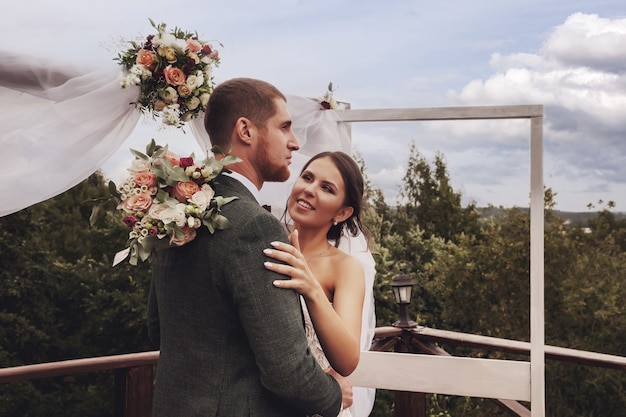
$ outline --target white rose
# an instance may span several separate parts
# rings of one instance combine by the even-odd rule
[[[136,159],[132,161],[130,168],[127,168],[128,171],[135,173],[144,171],[148,171],[150,168],[150,162],[145,160],[140,159]]]
[[[146,217],[143,218],[147,221],[149,219],[163,220],[161,216],[164,211],[169,208],[165,205],[160,203],[154,203],[149,209]]]
[[[142,68],[141,78],[144,79],[150,79],[152,76],[152,72],[147,68],[143,66],[141,66]]]
[[[158,47],[160,46],[165,47],[173,47],[178,49],[183,50],[180,46],[177,38],[173,35],[169,33],[159,32],[152,40],[152,44]]]
[[[201,190],[193,194],[189,200],[197,206],[203,211],[208,207],[214,195],[214,190],[208,185],[206,184],[202,186]]]
[[[180,119],[178,115],[176,114],[171,113],[169,114],[164,114],[162,117],[162,122],[166,125],[172,126],[176,126],[180,123]]]
[[[199,98],[195,96],[192,96],[186,103],[189,110],[194,110],[199,106],[201,102]]]
[[[201,70],[197,70],[195,74],[196,76],[198,81],[197,82],[198,86],[202,86],[204,84],[205,80],[203,72]]]
[[[197,76],[192,74],[193,75],[189,75],[186,80],[186,83],[190,90],[194,90],[200,86],[201,86],[201,82],[198,81],[198,77]]]
[[[160,217],[164,224],[168,224],[173,222],[177,224],[179,227],[183,227],[187,222],[185,212],[185,204],[179,202],[174,208],[168,207],[159,213]]]
[[[202,106],[204,108],[206,108],[207,105],[210,97],[210,94],[206,93],[202,93],[199,98]]]
[[[170,86],[160,91],[159,93],[163,100],[169,103],[171,103],[175,102],[178,98],[178,94],[176,90],[172,87]]]

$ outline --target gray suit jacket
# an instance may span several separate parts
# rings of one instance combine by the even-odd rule
[[[272,280],[287,278],[265,269],[262,263],[269,259],[262,252],[274,240],[287,241],[287,236],[280,222],[260,206],[248,190],[236,179],[222,175],[215,180],[217,195],[240,197],[223,207],[222,213],[232,222],[232,229],[217,231],[212,236],[203,226],[193,241],[181,247],[161,251],[154,256],[152,284],[150,294],[148,324],[151,338],[160,348],[153,408],[153,417],[256,416],[261,417],[318,415],[334,417],[340,412],[341,392],[336,380],[324,373],[309,352],[304,332],[300,305],[296,292],[273,287]]]

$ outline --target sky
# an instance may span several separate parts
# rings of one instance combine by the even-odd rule
[[[3,24],[0,28],[0,47],[18,48],[89,66],[108,64],[117,54],[121,40],[135,39],[154,32],[147,19],[199,33],[201,39],[220,44],[221,65],[213,72],[217,83],[240,75],[267,80],[289,95],[320,97],[332,81],[336,100],[349,102],[353,109],[402,108],[536,104],[544,105],[544,184],[555,192],[556,210],[585,212],[591,202],[595,210],[605,208],[608,201],[616,202],[615,211],[626,211],[626,6],[623,1],[583,0],[490,0],[429,2],[400,0],[386,2],[366,0],[240,0],[195,2],[126,1],[23,0],[2,8]],[[430,162],[438,152],[443,155],[453,187],[462,195],[463,204],[529,207],[530,176],[529,120],[503,121],[409,122],[381,122],[355,123],[352,129],[353,149],[363,156],[369,181],[384,192],[387,202],[393,205],[406,170],[411,144]],[[181,153],[200,152],[192,136],[173,129],[159,130],[155,123],[145,119],[102,169],[114,180],[133,157],[127,148],[143,150],[152,137]]]

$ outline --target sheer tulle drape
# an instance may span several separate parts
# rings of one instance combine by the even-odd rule
[[[79,183],[102,166],[122,144],[134,129],[141,114],[130,104],[137,96],[138,92],[136,88],[121,90],[118,77],[119,71],[113,63],[110,68],[94,71],[89,71],[48,61],[42,62],[31,57],[8,53],[0,52],[0,145],[2,160],[0,167],[0,216],[7,215],[57,195]]]

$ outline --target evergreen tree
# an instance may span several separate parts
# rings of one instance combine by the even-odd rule
[[[136,269],[124,264],[112,267],[112,255],[124,246],[127,239],[127,230],[119,220],[118,213],[107,214],[109,220],[100,227],[90,229],[88,219],[92,207],[84,202],[108,193],[100,174],[96,173],[75,187],[56,197],[0,219],[0,366],[4,367],[149,350],[145,320],[150,265],[140,265]],[[66,378],[50,378],[15,384],[0,385],[0,416],[111,416],[113,395],[113,374],[109,373],[80,375]]]

